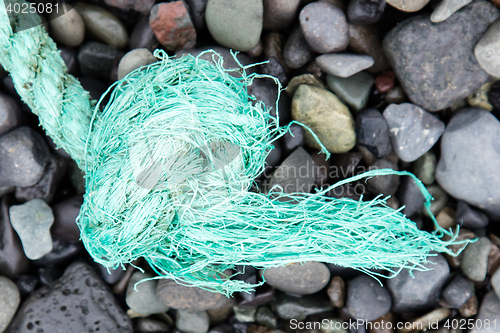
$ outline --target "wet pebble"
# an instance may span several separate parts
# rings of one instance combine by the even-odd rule
[[[354,319],[359,319],[367,321],[372,321],[386,314],[391,308],[392,299],[387,287],[383,287],[374,279],[366,275],[362,275],[348,282],[347,299],[347,303],[346,305],[350,314],[352,315]]]
[[[335,76],[328,74],[327,77],[327,84],[330,89],[351,108],[355,111],[359,111],[365,108],[368,102],[370,93],[374,80],[370,74],[366,72],[360,72],[346,78]]]
[[[462,271],[467,277],[473,281],[481,282],[485,279],[487,272],[488,256],[491,248],[491,244],[490,240],[486,237],[480,237],[478,241],[474,243],[468,244],[463,252],[461,262],[461,267]]]
[[[330,279],[330,272],[326,265],[318,262],[311,261],[303,264],[297,263],[284,266],[269,268],[264,271],[263,276],[268,284],[277,289],[287,293],[299,295],[306,295],[316,293],[325,287],[328,283]]]
[[[18,307],[20,303],[20,294],[16,284],[4,276],[0,276],[0,332],[4,332],[7,327],[14,316]]]
[[[321,69],[328,73],[332,75],[341,77],[346,78],[360,72],[365,69],[370,67],[375,63],[372,57],[364,55],[346,54],[333,54],[325,54],[320,56],[316,58],[316,62]]]

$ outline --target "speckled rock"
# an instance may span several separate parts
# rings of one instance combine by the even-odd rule
[[[291,294],[304,295],[316,293],[325,287],[328,283],[330,279],[330,272],[328,268],[325,264],[317,262],[307,262],[303,264],[297,263],[289,265],[278,267],[269,268],[264,271],[263,276],[268,284],[277,289]]]
[[[18,289],[15,283],[5,277],[1,276],[0,277],[0,332],[4,332],[7,327],[14,316],[19,305],[20,301],[20,294]]]
[[[55,11],[48,15],[50,30],[50,36],[58,43],[72,47],[79,46],[83,41],[85,37],[85,25],[83,19],[76,9],[68,10],[64,15],[59,14]]]
[[[428,16],[418,16],[407,19],[391,30],[384,38],[384,49],[404,89],[411,101],[429,111],[435,111],[443,109],[464,98],[476,91],[492,78],[479,66],[473,52],[477,43],[489,27],[499,16],[499,10],[490,3],[482,0],[474,2],[458,11],[446,20],[438,24],[433,24]]]
[[[209,0],[206,9],[205,17],[208,29],[213,38],[221,45],[230,48],[241,51],[249,51],[258,43],[263,26],[263,0]]]
[[[409,103],[404,103],[399,105],[393,104],[389,105],[385,110],[383,114],[388,123],[390,131],[393,148],[400,159],[407,162],[411,162],[416,160],[430,149],[438,140],[444,132],[445,126],[443,122],[433,115],[419,107]]]
[[[346,17],[343,11],[339,8],[328,2],[314,2],[305,6],[301,11],[299,16],[301,28],[305,38],[308,43],[313,50],[320,53],[326,53],[343,51],[348,46],[349,40],[349,32]]]
[[[491,75],[496,77],[500,77],[500,56],[497,51],[500,45],[499,36],[500,38],[500,22],[498,21],[491,25],[491,26],[478,43],[475,48],[475,55],[479,63],[484,70]]]
[[[320,140],[331,153],[343,153],[348,151],[355,146],[355,131],[353,118],[348,109],[335,95],[328,91],[323,89],[307,85],[300,85],[294,95],[292,102],[292,115],[293,119],[299,121],[308,126],[314,131]],[[306,130],[305,135],[307,145],[316,149],[320,149],[320,147],[311,135]]]
[[[118,78],[119,80],[126,76],[130,72],[140,67],[159,61],[148,49],[144,48],[139,49],[135,49],[130,51],[123,56],[119,63],[118,68]]]
[[[63,276],[49,287],[43,287],[35,291],[21,306],[9,328],[6,333],[29,333],[38,331],[51,332],[81,332],[98,331],[102,333],[133,333],[131,322],[117,303],[114,297],[90,266],[80,262],[69,265]]]
[[[364,55],[344,54],[337,54],[333,53],[331,54],[325,54],[320,56],[316,58],[316,62],[320,68],[329,74],[345,78],[349,77],[361,71],[370,67],[374,64],[374,60],[369,56]]]

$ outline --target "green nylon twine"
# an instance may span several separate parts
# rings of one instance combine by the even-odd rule
[[[431,213],[437,231],[431,233],[420,230],[398,210],[391,209],[381,195],[368,202],[325,197],[326,192],[343,184],[368,177],[394,174],[414,178],[425,197],[425,207],[429,211],[431,197],[421,182],[411,173],[386,169],[371,171],[337,183],[320,192],[287,194],[276,188],[267,195],[250,191],[256,177],[264,170],[265,160],[272,147],[272,141],[286,133],[289,127],[279,127],[279,119],[272,117],[267,107],[247,94],[247,88],[259,75],[246,75],[244,66],[239,66],[237,78],[223,68],[221,57],[213,53],[214,63],[189,55],[170,59],[162,50],[154,52],[160,61],[134,71],[108,89],[109,101],[103,109],[91,99],[75,78],[69,75],[54,43],[40,26],[14,33],[4,7],[0,5],[0,61],[12,77],[19,95],[40,119],[41,125],[58,146],[65,149],[85,173],[86,191],[78,220],[83,243],[95,261],[107,267],[118,267],[143,256],[161,278],[170,278],[180,283],[230,295],[235,292],[252,290],[256,286],[231,278],[227,270],[241,264],[263,269],[296,262],[319,261],[357,269],[374,276],[373,270],[386,270],[391,277],[403,269],[426,270],[427,257],[440,252],[455,256],[448,245],[467,244],[469,240],[457,241],[458,229],[454,232],[440,228]]]

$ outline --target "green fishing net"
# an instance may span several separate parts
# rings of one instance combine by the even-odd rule
[[[246,75],[246,66],[231,71],[224,69],[222,57],[212,52],[213,62],[189,55],[176,58],[157,50],[158,62],[134,71],[108,89],[109,102],[104,106],[91,100],[75,78],[68,75],[54,43],[39,26],[14,33],[17,23],[10,24],[4,8],[0,8],[0,62],[9,72],[20,95],[39,117],[41,124],[57,145],[65,149],[85,172],[86,190],[78,221],[84,245],[95,261],[107,267],[118,267],[143,257],[161,278],[170,278],[180,283],[230,295],[234,292],[250,290],[256,286],[232,278],[228,270],[240,265],[267,268],[298,262],[319,261],[357,269],[375,276],[374,270],[384,270],[393,276],[403,269],[426,270],[427,257],[440,252],[456,255],[447,246],[470,242],[456,240],[457,233],[440,228],[431,214],[437,230],[431,233],[420,230],[398,210],[391,209],[381,195],[370,201],[328,198],[324,195],[333,188],[368,177],[394,174],[413,177],[423,193],[429,211],[431,197],[421,182],[411,173],[385,169],[372,171],[347,179],[315,193],[288,194],[275,187],[267,194],[253,191],[254,179],[264,170],[266,158],[272,148],[272,142],[287,132],[288,127],[279,127],[279,119],[271,116],[269,108],[248,95],[247,88],[259,75]]]

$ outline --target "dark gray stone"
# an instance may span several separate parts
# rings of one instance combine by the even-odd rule
[[[79,261],[70,265],[59,280],[49,287],[44,287],[34,292],[22,305],[6,333],[31,333],[40,330],[47,332],[63,332],[86,333],[90,331],[105,333],[133,333],[132,325],[129,319],[117,303],[114,297],[90,266]]]
[[[80,235],[80,231],[76,223],[76,219],[80,211],[80,208],[83,203],[83,197],[80,195],[76,195],[57,204],[53,207],[54,223],[51,229],[51,233],[54,237],[71,242],[79,242]]]
[[[356,120],[356,130],[357,144],[365,147],[378,158],[382,158],[392,152],[392,146],[389,129],[387,122],[381,113],[375,109],[369,109],[360,112]]]
[[[56,267],[39,267],[37,271],[37,274],[38,278],[42,285],[48,286],[52,285],[55,281],[61,278],[64,272],[60,269]]]
[[[392,307],[392,311],[396,313],[402,313],[412,311],[418,311],[433,307],[439,300],[442,288],[449,276],[450,270],[447,261],[442,255],[427,258],[431,262],[423,265],[431,270],[427,271],[413,271],[414,277],[411,277],[408,269],[404,269],[395,277],[387,280],[387,285],[392,295],[393,300]]]
[[[156,49],[159,43],[149,23],[149,16],[141,15],[131,34],[129,41],[129,45],[130,49],[146,48],[152,52]]]
[[[283,150],[286,156],[299,147],[304,146],[305,139],[304,138],[304,128],[297,124],[292,124],[289,131],[282,137],[281,141]]]
[[[383,113],[384,117],[388,124],[393,148],[400,159],[406,162],[412,162],[416,160],[433,147],[445,130],[445,124],[435,116],[415,105],[410,103],[404,103],[399,105],[393,104],[389,105]]]
[[[333,310],[334,308],[329,302],[328,298],[322,297],[322,295],[308,295],[301,297],[297,297],[284,294],[279,294],[273,302],[277,313],[279,317],[286,320],[291,319],[303,320],[308,316]]]
[[[313,161],[310,155],[301,147],[299,147],[286,159],[282,163],[273,174],[269,184],[269,189],[276,185],[280,186],[284,193],[291,193],[302,192],[309,193],[315,183],[315,176],[313,170]]]
[[[391,308],[392,299],[387,287],[382,287],[377,280],[366,275],[362,275],[348,282],[347,301],[347,309],[353,318],[368,321],[372,321],[381,317],[387,313]]]
[[[263,276],[267,283],[273,287],[284,292],[297,295],[306,295],[316,293],[325,287],[328,283],[330,279],[330,271],[326,265],[318,262],[311,261],[303,264],[296,263],[284,266],[268,268],[264,271]]]
[[[186,0],[187,3],[189,8],[190,17],[197,31],[200,31],[205,29],[206,27],[205,16],[205,11],[208,1],[209,0]]]
[[[18,105],[14,99],[7,95],[0,93],[0,135],[8,132],[21,125],[23,121],[23,115],[21,109]]]
[[[251,284],[257,284],[257,271],[254,267],[250,266],[237,265],[235,268],[236,273],[240,273],[232,278],[235,280],[239,280]],[[256,294],[255,290],[248,292],[239,292],[238,294],[246,301],[250,302],[254,300]]]
[[[480,322],[484,325],[476,325],[472,328],[471,333],[494,333],[498,332],[498,324],[500,321],[500,299],[494,291],[490,291],[483,299],[479,312],[476,318],[476,322]],[[490,325],[485,325],[487,319]]]
[[[4,332],[7,327],[15,314],[18,306],[20,302],[20,294],[18,289],[15,283],[5,277],[0,276],[0,295],[3,295],[0,298],[0,332]]]
[[[125,274],[126,270],[125,270],[121,267],[120,267],[113,269],[110,268],[108,273],[108,269],[105,266],[98,264],[96,265],[100,273],[102,278],[106,283],[110,284],[114,284],[120,280],[121,279],[122,279]]]
[[[283,51],[283,55],[284,61],[287,66],[291,68],[300,68],[311,60],[313,59],[314,52],[310,48],[308,44],[303,35],[302,31],[300,27],[295,27],[290,34],[285,44]]]
[[[39,281],[37,277],[32,275],[20,275],[15,282],[19,290],[21,297],[25,297],[28,296],[37,288]]]
[[[382,194],[385,196],[390,195],[394,195],[398,189],[400,176],[396,175],[387,175],[385,176],[376,176],[371,178],[366,181],[366,189],[372,194],[377,195]],[[369,170],[382,169],[386,169],[399,170],[398,165],[389,161],[385,159],[380,159],[370,166]]]
[[[60,51],[61,58],[62,58],[68,70],[68,73],[74,76],[79,75],[79,66],[77,60],[77,49],[75,48],[63,46],[59,46],[58,48]]]
[[[66,264],[85,251],[85,250],[82,244],[72,243],[63,241],[59,239],[52,239],[52,250],[39,259],[33,261],[34,264],[40,266],[54,266],[59,265]]]
[[[482,109],[471,108],[460,111],[450,120],[441,140],[441,157],[436,168],[436,179],[445,191],[455,198],[466,202],[483,210],[488,214],[500,217],[500,174],[497,169],[500,164],[500,150],[498,146],[500,139],[500,121],[490,113]]]
[[[484,281],[487,273],[488,263],[488,256],[490,252],[491,246],[491,241],[486,237],[481,237],[474,243],[468,244],[462,254],[461,261],[461,267],[462,271],[467,277],[473,281],[480,282]]]
[[[346,49],[349,42],[349,30],[344,12],[339,8],[328,2],[314,2],[305,6],[301,11],[299,17],[301,28],[305,38],[311,49],[317,52],[322,53],[338,52]]]
[[[263,26],[265,30],[281,30],[289,26],[295,18],[297,14],[298,9],[301,2],[300,0],[263,0],[264,7]]]
[[[399,200],[401,206],[406,206],[402,211],[402,213],[410,217],[420,211],[425,201],[421,191],[415,181],[410,177],[402,177],[399,188],[398,194],[397,196]]]
[[[80,70],[83,76],[88,76],[106,81],[110,80],[113,68],[117,66],[121,57],[125,54],[111,45],[107,45],[99,42],[91,41],[86,42],[80,47],[77,58],[80,65]]]
[[[379,21],[383,14],[386,6],[386,0],[350,0],[347,10],[347,16],[349,23],[358,25],[375,23]]]
[[[459,274],[454,276],[452,280],[444,290],[443,292],[443,296],[447,303],[452,307],[458,309],[474,295],[475,290],[471,282],[462,275]]]
[[[476,210],[472,208],[463,201],[459,201],[457,205],[456,216],[456,222],[462,225],[463,227],[471,229],[482,228],[486,227],[489,223],[489,219],[483,212]]]
[[[0,187],[21,186],[31,186],[37,183],[40,179],[49,160],[49,149],[42,136],[26,125],[0,136]]]
[[[481,0],[474,2],[458,11],[446,20],[438,24],[432,23],[429,15],[412,17],[400,23],[385,36],[383,46],[386,54],[405,91],[412,102],[430,111],[441,110],[477,91],[483,85],[492,79],[479,65],[474,54],[474,48],[489,26],[500,16],[499,11],[493,4]]]

